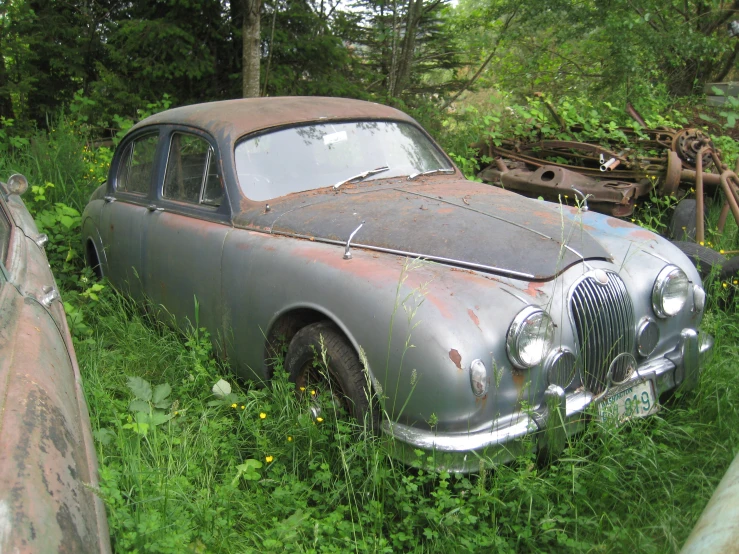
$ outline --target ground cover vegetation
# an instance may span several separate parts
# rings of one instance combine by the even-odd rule
[[[706,82],[735,77],[739,39],[727,37],[726,25],[737,19],[738,2],[615,0],[610,2],[462,0],[455,6],[435,0],[362,0],[353,5],[328,0],[103,2],[9,0],[0,6],[0,178],[22,171],[33,185],[24,198],[41,229],[51,237],[46,251],[62,292],[79,359],[100,462],[101,495],[106,502],[114,549],[119,552],[478,552],[674,552],[682,544],[735,453],[739,429],[739,317],[738,282],[708,278],[709,305],[702,328],[716,336],[715,355],[695,391],[674,394],[656,416],[614,428],[595,422],[547,466],[530,456],[465,477],[427,470],[423,452],[414,468],[400,465],[388,456],[385,443],[324,406],[322,422],[310,418],[308,398],[296,396],[277,359],[277,377],[269,388],[238,382],[212,353],[209,336],[195,322],[188,332],[175,331],[117,293],[83,267],[79,217],[93,189],[104,181],[116,141],[135,121],[166,107],[251,94],[351,96],[393,104],[413,112],[471,178],[486,163],[469,144],[506,138],[568,138],[598,140],[621,138],[619,126],[633,126],[622,108],[630,100],[652,127],[706,126],[727,163],[735,164],[737,102],[712,111],[698,94]],[[637,223],[661,233],[680,199],[653,196],[632,216]],[[739,232],[730,217],[724,234],[717,234],[718,202],[710,204],[706,242],[717,250],[737,250]],[[256,67],[246,71],[244,38],[256,38]],[[581,125],[576,135],[553,120],[543,101],[552,103],[567,126]]]

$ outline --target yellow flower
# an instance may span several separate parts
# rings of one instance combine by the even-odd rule
[[[266,419],[267,415],[266,413],[262,412],[259,415],[260,419]]]
[[[698,243],[702,246],[704,246],[704,242],[702,241],[701,241]]]
[[[288,436],[287,439],[288,442],[292,442],[292,440],[293,440],[291,436]]]
[[[265,459],[267,463],[271,463],[273,460],[274,459],[273,456],[266,456]]]
[[[315,390],[311,390],[310,392],[311,396],[315,396],[316,395],[316,391]]]
[[[177,411],[175,411],[174,414],[176,416],[180,413]]]
[[[727,283],[722,283],[723,288],[727,288]]]
[[[720,254],[724,254],[726,252],[722,249],[720,249],[719,252]]]
[[[301,385],[300,390],[301,392],[306,390],[304,386],[303,388]]]
[[[244,410],[245,408],[245,406],[243,405],[241,405],[241,409]]]
[[[734,286],[735,285],[739,284],[739,281],[735,280],[733,282]]]
[[[236,408],[237,407],[237,403],[236,405],[235,403],[231,405],[232,408]]]
[[[323,418],[322,417],[318,417],[317,416],[316,421],[320,423],[323,422]]]

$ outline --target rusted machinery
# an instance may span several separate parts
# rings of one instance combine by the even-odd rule
[[[649,129],[630,104],[626,110],[644,128],[638,129],[623,127],[618,130],[629,139],[629,147],[614,140],[605,140],[603,144],[565,140],[543,140],[532,142],[505,140],[497,145],[487,142],[474,144],[480,153],[480,159],[492,159],[493,163],[481,171],[478,176],[484,181],[531,196],[540,196],[549,200],[573,203],[578,198],[587,200],[587,206],[596,211],[618,217],[630,217],[639,198],[651,194],[679,196],[680,185],[695,188],[695,225],[690,229],[689,238],[694,238],[701,248],[705,237],[704,194],[720,188],[723,202],[718,222],[718,230],[722,233],[730,211],[739,226],[739,159],[735,172],[722,162],[719,150],[715,148],[709,136],[699,129],[691,128],[676,130],[667,128]],[[577,126],[566,129],[563,121],[548,102],[548,108],[562,129],[575,134],[584,130]],[[691,257],[698,258],[691,247]],[[675,232],[673,238],[684,239]]]

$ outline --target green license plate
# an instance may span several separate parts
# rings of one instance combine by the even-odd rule
[[[653,380],[645,379],[620,386],[608,392],[598,405],[601,420],[613,420],[620,422],[636,417],[645,417],[657,412],[659,408],[655,395]]]

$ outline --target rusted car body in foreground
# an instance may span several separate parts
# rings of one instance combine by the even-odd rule
[[[104,504],[90,489],[98,486],[97,464],[86,403],[81,387],[80,375],[63,307],[43,249],[46,237],[40,234],[19,196],[28,187],[25,179],[16,175],[0,185],[0,553],[111,552]]]
[[[739,456],[737,456],[731,464],[717,487],[690,535],[681,549],[680,554],[701,554],[705,553],[720,554],[731,554],[736,552],[739,541]]]
[[[352,100],[317,98],[270,98],[212,103],[173,109],[141,121],[123,138],[112,163],[107,184],[94,193],[83,215],[83,235],[90,264],[134,296],[162,304],[181,326],[196,322],[212,331],[220,350],[242,376],[268,382],[279,336],[288,342],[285,367],[299,388],[327,383],[352,415],[378,420],[400,458],[416,460],[416,449],[434,452],[436,466],[464,472],[513,457],[521,447],[557,452],[566,437],[595,417],[626,418],[653,414],[662,392],[697,382],[702,354],[711,350],[710,336],[699,339],[698,328],[706,299],[698,274],[688,259],[674,246],[637,226],[603,215],[532,200],[492,186],[468,181],[414,120],[393,108]],[[323,342],[330,359],[328,375],[318,375],[311,360]],[[536,441],[518,441],[533,433]]]

